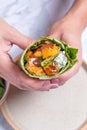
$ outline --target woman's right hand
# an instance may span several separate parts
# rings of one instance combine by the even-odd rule
[[[4,79],[8,81],[12,84],[20,89],[24,90],[28,90],[32,89],[37,90],[43,90],[41,91],[49,90],[49,89],[58,87],[58,85],[54,83],[52,83],[49,81],[41,81],[36,79],[30,78],[18,67],[12,59],[10,55],[9,56],[8,52],[11,48],[13,45],[14,44],[18,45],[20,48],[24,49],[26,48],[28,44],[32,43],[33,40],[34,42],[34,40],[25,36],[19,32],[14,28],[5,22],[4,20],[0,19],[0,76],[4,78]]]

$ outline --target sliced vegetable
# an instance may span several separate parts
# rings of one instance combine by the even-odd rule
[[[48,58],[44,60],[41,62],[41,66],[44,67],[48,65],[50,63],[55,59],[55,57],[52,57]]]

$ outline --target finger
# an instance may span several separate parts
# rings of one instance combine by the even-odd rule
[[[22,81],[20,81],[20,76],[21,74],[22,76],[21,70],[19,70],[19,68],[12,62],[11,58],[8,57],[10,56],[6,55],[8,54],[2,53],[0,55],[0,61],[2,61],[0,65],[0,74],[4,79],[8,81],[15,86],[23,90],[30,90],[30,89],[29,85],[27,88],[25,84],[25,88],[24,85],[22,83]],[[20,75],[18,74],[20,73]]]
[[[48,90],[53,89],[58,88],[58,84],[56,83],[51,83],[50,85],[46,85],[41,87],[39,90],[42,91],[50,91]]]
[[[61,40],[65,42],[69,45],[74,48],[77,48],[81,46],[81,37],[76,34],[73,34],[65,33],[61,35]]]
[[[58,78],[54,80],[54,79],[50,82],[57,83],[60,85],[62,85],[68,80],[76,74],[79,70],[82,63],[82,54],[81,49],[82,51],[80,41],[78,41],[79,38],[74,39],[76,38],[72,38],[71,34],[69,38],[68,36],[68,39],[66,39],[66,35],[64,36],[62,36],[61,40],[65,41],[67,43],[72,47],[74,48],[78,48],[78,54],[77,55],[78,63],[75,64],[71,69],[66,72],[64,72],[66,73],[62,75]]]
[[[65,82],[71,78],[79,71],[80,67],[79,65],[75,65],[72,69],[68,70],[67,72],[56,79],[54,79],[50,82],[57,83],[58,83],[59,86],[64,84]]]
[[[19,46],[20,48],[24,49],[30,44],[35,41],[33,38],[28,37],[24,35],[16,29],[10,26],[9,25],[9,30],[7,34],[4,36],[5,38],[6,39],[10,41],[10,42],[15,44]]]
[[[76,72],[77,74],[80,68],[80,66],[78,64],[74,66],[71,70],[67,71],[64,75],[59,77],[59,82],[60,80],[59,85],[63,85],[65,82],[71,78],[76,75]]]
[[[51,32],[47,35],[50,37],[56,38],[56,39],[60,40],[61,38],[61,34],[59,33],[51,33]]]
[[[61,75],[58,79],[54,81],[54,79],[52,80],[53,84],[54,82],[60,84],[58,85],[62,85],[68,80],[76,74],[79,70],[82,63],[82,57],[80,52],[79,52],[77,57],[78,61],[79,62],[75,64],[71,69],[66,72],[64,73],[66,74]],[[80,51],[80,50],[79,49],[79,51]]]
[[[28,90],[32,89],[39,90],[41,87],[46,88],[48,86],[50,89],[53,85],[53,84],[51,85],[50,81],[41,81],[36,79],[30,78],[16,65],[15,64],[12,60],[7,54],[3,53],[0,55],[0,61],[4,61],[5,62],[1,62],[0,66],[2,69],[1,68],[0,73],[3,77],[4,78],[12,84],[17,87],[21,89],[27,89],[25,90],[30,89]],[[4,73],[3,71],[4,69]]]

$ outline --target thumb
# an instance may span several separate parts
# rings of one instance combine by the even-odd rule
[[[24,35],[16,29],[10,26],[9,25],[9,30],[10,30],[6,36],[5,35],[5,39],[9,40],[10,42],[15,44],[19,46],[20,48],[24,49],[30,44],[35,41],[35,40]]]
[[[55,79],[52,79],[51,81],[52,83],[56,83],[61,86],[62,85],[68,80],[71,78],[78,72],[80,68],[80,64],[75,64],[77,65],[73,66],[73,68],[69,70],[64,74]]]
[[[74,68],[72,68],[65,73],[65,74],[60,76],[59,79],[59,85],[63,85],[66,81],[70,79],[74,76],[75,76],[76,72],[77,74],[80,68],[80,64],[78,63],[74,66],[72,67]]]

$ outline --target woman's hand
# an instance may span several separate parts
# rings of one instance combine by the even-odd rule
[[[82,61],[82,56],[81,41],[82,26],[80,22],[79,20],[79,22],[74,19],[75,18],[67,17],[66,16],[58,22],[55,23],[50,30],[49,35],[50,37],[54,37],[60,40],[64,41],[71,46],[71,47],[76,48],[78,49],[78,53],[77,57],[78,59],[78,63],[74,65],[75,66],[63,75],[56,79],[54,79],[50,82],[54,83],[58,83],[60,85],[64,84],[65,82],[77,73],[81,65]]]
[[[27,46],[29,44],[34,40],[25,36],[19,32],[14,28],[7,24],[4,20],[0,19],[0,76],[4,78],[6,80],[13,84],[15,86],[21,89],[26,90],[34,89],[37,90],[49,90],[50,88],[54,88],[58,86],[57,84],[53,83],[52,83],[49,81],[41,81],[36,79],[30,78],[16,65],[8,53],[8,52],[11,48],[13,44],[15,44],[22,48],[23,49],[25,49]]]

